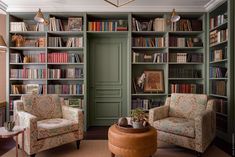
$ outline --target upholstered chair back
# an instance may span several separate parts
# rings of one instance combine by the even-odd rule
[[[21,98],[23,102],[23,105],[24,111],[28,112],[34,115],[38,118],[38,120],[48,119],[55,118],[62,118],[62,109],[59,96],[57,95],[23,95]]]
[[[197,115],[202,113],[202,112],[206,110],[207,100],[207,95],[203,94],[185,94],[173,93],[171,96],[169,112],[169,116],[183,118],[191,119],[195,119]]]

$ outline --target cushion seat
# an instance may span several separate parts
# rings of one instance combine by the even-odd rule
[[[175,134],[183,136],[186,136],[191,138],[195,138],[195,124],[194,120],[186,119],[186,118],[168,117],[169,118],[162,119],[154,122],[153,124],[156,129],[162,131],[169,133]]]
[[[66,119],[59,118],[55,118],[53,119],[48,119],[42,120],[37,122],[38,132],[38,139],[41,139],[50,137],[71,132],[78,130],[79,126],[75,121],[73,121]]]

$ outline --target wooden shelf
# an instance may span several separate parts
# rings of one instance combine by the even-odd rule
[[[135,94],[130,94],[133,96],[165,96],[168,94],[164,93],[139,93]]]
[[[204,33],[204,31],[169,31],[169,34],[178,35],[196,35]]]
[[[49,65],[84,65],[84,63],[46,63]]]
[[[228,80],[228,78],[208,78],[211,80]]]
[[[209,95],[214,97],[223,98],[227,99],[229,97],[226,96],[213,94],[209,94]]]
[[[46,49],[46,47],[10,47],[10,49],[15,50],[30,50],[41,51],[45,51]]]
[[[184,64],[189,65],[198,65],[199,63],[199,65],[204,63],[200,62],[188,62],[184,63],[174,62],[168,62],[169,64],[178,65]]]
[[[168,78],[168,80],[203,80],[203,78]]]
[[[163,32],[149,31],[132,31],[132,34],[135,35],[152,35],[163,36],[167,34],[167,32]]]
[[[211,48],[219,46],[226,44],[227,44],[227,40],[217,43],[211,44],[210,47]]]
[[[10,65],[46,65],[48,63],[10,63]]]
[[[204,47],[169,47],[169,49],[182,50],[191,50],[204,49]]]
[[[132,47],[132,49],[145,50],[163,50],[168,48],[166,47]]]
[[[222,59],[224,60],[214,61],[208,62],[211,64],[221,63],[226,62],[229,60],[227,59]]]
[[[10,78],[10,81],[18,81],[16,80],[23,81],[46,81],[48,79],[35,79],[21,78]]]
[[[68,50],[74,51],[78,51],[83,50],[83,46],[82,48],[78,47],[47,47],[48,50],[61,50],[70,51]]]
[[[46,80],[53,81],[82,81],[85,79],[83,78],[49,78]]]
[[[46,34],[45,30],[44,32],[40,31],[10,31],[10,34],[17,34],[29,36],[45,36]]]
[[[223,29],[227,27],[228,22],[224,22],[224,23],[211,29],[210,28],[210,32],[214,31],[215,30],[219,30]]]
[[[146,62],[135,62],[137,63],[132,63],[132,65],[166,65],[168,63],[160,63]]]
[[[47,33],[50,35],[54,35],[65,36],[69,36],[73,37],[79,35],[81,36],[85,33],[82,31],[48,31]]]

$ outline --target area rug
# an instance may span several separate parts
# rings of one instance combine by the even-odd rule
[[[76,146],[75,142],[73,143],[68,144],[55,148],[48,150],[42,152],[37,154],[36,157],[111,157],[110,152],[108,149],[107,140],[84,140],[81,143],[79,151],[78,149],[77,151]],[[190,150],[179,147],[172,145],[167,144],[162,142],[158,142],[158,148],[156,152],[153,156],[154,157],[196,157],[196,156],[195,152]],[[230,157],[230,156],[217,147],[213,145],[211,145],[203,155],[202,157]],[[1,157],[14,157],[15,155],[15,147],[8,152]],[[19,153],[19,157],[23,157],[20,151]]]

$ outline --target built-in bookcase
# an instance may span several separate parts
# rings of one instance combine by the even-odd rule
[[[234,54],[233,47],[233,35],[232,37],[233,29],[233,11],[231,6],[233,6],[233,1],[225,0],[208,13],[208,34],[209,38],[208,41],[209,45],[208,56],[208,92],[211,98],[217,99],[216,106],[217,135],[222,138],[230,142],[231,142],[232,130],[233,125],[232,118],[234,108],[233,101],[231,97],[233,94],[233,63],[232,59]]]
[[[132,90],[131,95],[132,99],[131,108],[141,107],[147,110],[154,107],[159,106],[164,104],[165,98],[171,95],[171,93],[205,93],[205,27],[205,15],[202,13],[180,13],[181,20],[175,23],[171,23],[168,19],[168,13],[158,14],[151,14],[133,13],[131,19],[132,37],[132,46],[131,50],[132,58],[131,66],[132,72]],[[140,83],[144,73],[149,70],[156,71],[163,71],[164,81],[164,91],[146,92]]]
[[[85,14],[83,13],[45,13],[44,16],[49,21],[49,25],[37,24],[33,19],[35,15],[34,13],[9,13],[8,17],[9,33],[8,41],[10,46],[8,51],[9,53],[8,59],[9,63],[9,82],[8,99],[9,103],[8,108],[8,118],[12,118],[13,105],[14,100],[20,99],[23,94],[31,93],[36,91],[39,94],[59,94],[59,96],[64,97],[68,103],[74,105],[74,99],[79,100],[75,102],[78,103],[80,108],[84,109],[86,116],[86,38],[86,25],[84,20]],[[17,45],[11,40],[14,35],[21,37],[25,40],[23,45]]]

